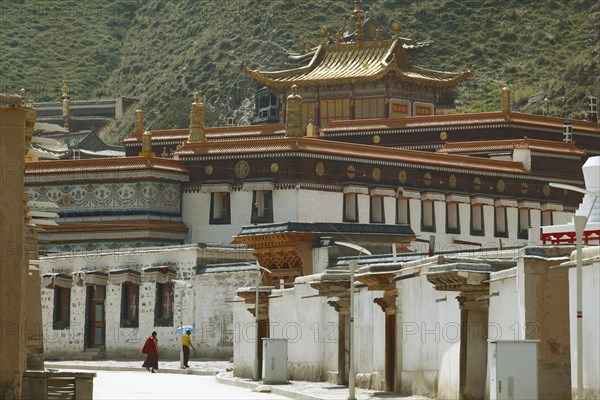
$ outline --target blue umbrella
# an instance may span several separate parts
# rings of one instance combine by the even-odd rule
[[[190,333],[196,333],[196,328],[192,326],[185,325],[183,326],[183,330],[182,332],[182,327],[177,327],[176,332],[177,334],[182,333],[186,333],[188,330],[192,332]]]

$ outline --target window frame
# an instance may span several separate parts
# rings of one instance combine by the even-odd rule
[[[508,238],[509,234],[508,227],[508,218],[507,207],[494,207],[494,236],[497,237],[504,238]],[[499,231],[498,226],[498,214],[499,212],[503,212],[504,229],[503,231]]]
[[[343,222],[352,222],[356,223],[359,222],[358,195],[357,193],[344,193],[343,198]],[[353,199],[354,203],[354,218],[349,218],[348,207],[352,207],[348,203],[349,199]]]
[[[446,202],[446,233],[453,234],[460,234],[460,210],[459,203],[455,202],[451,202],[451,203]],[[456,207],[455,219],[456,227],[450,227],[450,207]]]
[[[471,211],[470,230],[470,234],[473,236],[485,236],[485,231],[484,208],[484,204],[471,204],[470,211]],[[476,229],[475,224],[475,214],[474,210],[478,208],[479,209],[480,223],[480,229]]]
[[[156,289],[155,315],[154,326],[173,326],[174,312],[173,313],[174,299],[174,284],[171,282],[162,283],[156,282]]]
[[[209,223],[211,225],[227,224],[231,224],[231,196],[230,192],[211,192]],[[215,209],[217,205],[216,200],[217,196],[220,200],[221,214],[220,218],[215,216]],[[223,199],[225,199],[225,210],[227,212],[223,216]]]
[[[522,239],[524,240],[529,238],[528,230],[531,226],[531,216],[530,209],[526,208],[521,208],[523,209],[518,209],[518,218],[517,233],[517,237],[518,239]],[[522,228],[523,224],[523,214],[524,212],[527,217],[527,227],[524,229]]]
[[[254,190],[253,193],[251,213],[251,223],[255,224],[262,223],[274,223],[273,210],[273,190]],[[263,198],[261,204],[259,204],[259,193],[262,193]]]
[[[121,286],[121,313],[120,326],[123,328],[135,328],[139,327],[139,285],[129,282],[124,282]],[[134,304],[133,315],[130,315],[132,303],[132,299]],[[131,294],[133,290],[135,293]]]
[[[369,204],[370,204],[370,223],[385,224],[385,220],[384,197],[382,196],[371,196]],[[375,215],[376,210],[374,206],[376,206],[375,202],[379,202],[379,215]],[[380,217],[378,220],[374,217]]]
[[[542,226],[549,226],[554,225],[554,211],[550,210],[551,211],[542,211],[541,214],[541,220]]]
[[[410,213],[410,199],[408,198],[402,197],[398,197],[396,200],[396,224],[406,225],[410,226],[410,220],[411,222]],[[400,222],[400,202],[405,202],[406,206],[405,214],[406,218],[406,222]]]
[[[421,200],[421,231],[424,232],[436,232],[435,204],[433,200]],[[431,226],[425,225],[425,216],[426,206],[425,208],[426,203],[431,203]]]
[[[59,286],[54,286],[54,299],[53,322],[53,329],[58,330],[69,329],[70,325],[71,307],[71,288],[66,288]]]

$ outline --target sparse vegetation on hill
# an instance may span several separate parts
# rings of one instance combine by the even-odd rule
[[[227,116],[235,115],[245,123],[252,110],[251,99],[256,86],[242,74],[244,62],[253,68],[280,69],[287,50],[300,52],[305,42],[317,43],[319,26],[326,25],[331,32],[344,26],[353,9],[353,1],[329,0],[236,0],[227,2],[214,0],[122,0],[107,2],[84,0],[0,0],[0,91],[13,92],[24,86],[36,102],[59,98],[61,79],[69,79],[75,100],[123,95],[140,97],[139,107],[145,111],[147,127],[156,129],[187,126],[192,92],[199,88],[208,107],[208,125],[222,124]],[[585,99],[593,86],[600,92],[600,4],[595,0],[509,0],[500,2],[489,0],[369,0],[362,7],[386,27],[396,18],[402,23],[401,35],[417,32],[417,40],[434,39],[436,44],[415,59],[415,63],[428,68],[457,71],[476,65],[477,73],[471,81],[459,87],[457,101],[458,112],[498,110],[498,91],[507,84],[512,88],[514,109],[558,115],[569,113],[578,118],[585,116]],[[121,121],[110,126],[104,135],[113,142],[127,135],[133,125],[133,116],[129,115]]]

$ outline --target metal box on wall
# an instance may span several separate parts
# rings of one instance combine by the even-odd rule
[[[490,349],[490,400],[531,399],[538,399],[538,340],[527,340],[525,341],[495,341],[489,343]]]
[[[264,383],[268,384],[287,383],[287,339],[263,338],[263,367],[262,374]]]

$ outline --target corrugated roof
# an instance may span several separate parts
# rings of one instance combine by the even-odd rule
[[[224,140],[228,140],[257,137],[283,136],[285,133],[285,126],[281,124],[270,124],[268,125],[256,125],[236,126],[214,127],[205,127],[204,130],[207,141]],[[189,129],[173,129],[171,130],[152,130],[152,142],[171,141],[186,141],[189,136]],[[133,134],[129,137],[124,139],[122,143],[130,145],[136,143],[141,144],[141,137]]]
[[[473,71],[457,73],[435,71],[413,66],[406,56],[402,44],[398,38],[389,40],[321,45],[308,65],[293,69],[273,72],[245,69],[245,73],[258,82],[270,87],[288,88],[295,84],[301,87],[330,85],[380,80],[389,73],[396,75],[401,81],[418,82],[444,86],[453,86],[467,79],[472,75]]]
[[[188,174],[189,172],[180,161],[162,158],[152,157],[122,157],[95,159],[65,160],[53,161],[30,162],[26,163],[25,171],[25,175],[34,174],[78,173],[93,172],[120,171],[143,170],[156,170],[184,174]]]
[[[433,153],[360,144],[329,141],[318,138],[302,137],[304,138],[281,138],[265,140],[258,139],[241,141],[215,142],[187,142],[175,153],[182,159],[194,157],[235,156],[257,154],[265,156],[269,153],[304,153],[343,157],[348,157],[367,160],[388,161],[421,164],[444,168],[460,168],[508,173],[530,174],[523,167],[521,163],[501,160],[487,160],[483,165],[480,158],[450,154]]]
[[[565,154],[585,157],[587,152],[576,147],[574,143],[568,143],[552,141],[524,138],[525,139],[511,140],[477,141],[475,142],[451,142],[447,143],[436,152],[448,154],[461,153],[486,152],[519,149],[529,149],[535,151],[549,153]]]
[[[502,124],[522,125],[553,129],[562,130],[564,125],[564,118],[544,116],[515,112],[505,112],[497,111],[479,113],[420,116],[381,119],[369,119],[338,121],[330,121],[327,126],[322,128],[319,132],[323,135],[351,134],[356,132],[406,130],[417,129],[459,129],[464,127],[481,126],[490,126]],[[590,121],[573,120],[573,131],[600,134],[600,127],[597,123]]]

